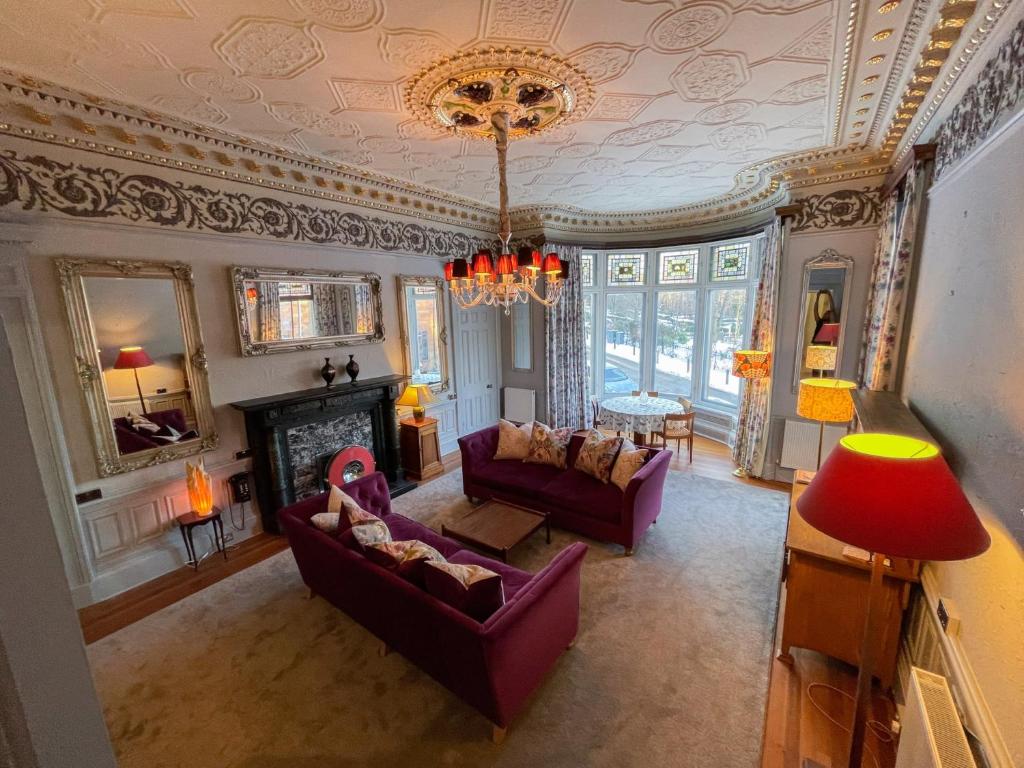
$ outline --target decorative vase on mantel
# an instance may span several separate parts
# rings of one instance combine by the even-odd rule
[[[329,357],[325,357],[325,363],[320,370],[320,374],[324,380],[327,388],[330,388],[336,376],[336,368],[331,363]]]
[[[354,354],[349,354],[349,362],[346,364],[345,369],[351,379],[351,383],[355,383],[360,370],[360,366],[354,359]]]

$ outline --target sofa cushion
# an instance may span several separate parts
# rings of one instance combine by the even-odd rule
[[[482,623],[502,606],[505,600],[500,574],[486,567],[474,564],[455,564],[448,562],[427,561],[424,570],[425,588],[428,593]]]
[[[566,462],[568,446],[573,434],[573,430],[569,428],[552,429],[539,422],[534,422],[528,454],[523,461],[527,463],[533,463],[553,466],[563,470],[566,466]]]
[[[627,440],[623,445],[616,460],[611,476],[612,483],[624,493],[633,476],[644,466],[650,452],[646,449],[637,449],[633,443]]]
[[[528,455],[531,439],[533,422],[529,422],[519,426],[504,419],[499,419],[498,426],[498,445],[494,456],[494,460],[524,460]]]
[[[449,558],[447,562],[463,565],[477,565],[495,572],[501,576],[505,600],[507,602],[533,579],[533,574],[467,549],[463,549]]]
[[[322,512],[313,515],[310,519],[310,523],[321,531],[331,534],[337,534],[339,527],[340,513],[332,512]]]
[[[384,568],[397,572],[399,576],[421,587],[424,586],[423,568],[427,561],[445,562],[445,558],[434,548],[418,540],[408,540],[404,541],[390,541],[368,546],[363,550],[366,557]]]
[[[372,545],[391,541],[391,535],[389,529],[380,519],[375,522],[352,526],[350,529],[354,542],[363,550]]]
[[[481,467],[476,471],[475,479],[493,488],[515,493],[530,493],[538,491],[559,474],[560,470],[554,466],[542,464],[535,464],[512,460],[493,461],[489,464]]]
[[[383,518],[391,533],[392,539],[399,540],[418,540],[434,548],[442,555],[447,558],[462,550],[461,546],[457,543],[440,535],[422,524],[396,513],[392,513]]]
[[[560,473],[540,491],[542,499],[552,506],[560,507],[574,513],[616,524],[621,521],[623,494],[615,485],[602,483],[585,473],[575,469]]]
[[[604,483],[608,483],[616,457],[623,442],[622,437],[606,437],[597,430],[590,430],[578,452],[573,467]]]

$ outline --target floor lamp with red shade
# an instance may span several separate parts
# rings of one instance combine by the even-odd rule
[[[905,436],[864,433],[842,437],[795,505],[803,518],[811,525],[831,537],[873,553],[867,613],[859,658],[859,669],[848,763],[849,768],[861,768],[873,672],[875,651],[886,556],[922,560],[959,560],[973,557],[987,550],[991,540],[936,446],[925,441]]]

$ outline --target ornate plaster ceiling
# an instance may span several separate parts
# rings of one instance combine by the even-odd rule
[[[879,154],[897,89],[912,64],[924,20],[938,4],[917,0],[521,0],[279,0],[7,0],[0,22],[0,66],[89,94],[180,118],[211,136],[245,136],[288,153],[389,178],[446,199],[493,207],[497,197],[493,145],[428,128],[403,104],[403,89],[418,72],[444,56],[474,48],[531,47],[566,58],[591,77],[595,99],[572,123],[514,143],[509,152],[512,203],[526,219],[596,217],[665,216],[683,211],[708,211],[778,199],[785,183],[813,165],[838,161],[829,168],[884,166],[894,146]]]

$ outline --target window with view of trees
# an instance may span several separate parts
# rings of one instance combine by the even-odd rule
[[[583,282],[585,331],[591,367],[591,392],[603,398],[630,394],[633,390],[653,390],[667,396],[681,396],[713,409],[734,410],[739,404],[740,382],[731,374],[732,352],[742,347],[747,336],[760,238],[745,238],[731,241],[649,250],[588,251],[584,255],[586,278]]]

